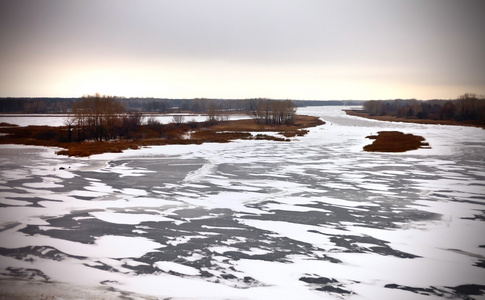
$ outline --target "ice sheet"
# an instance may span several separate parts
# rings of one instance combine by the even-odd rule
[[[38,282],[48,278],[65,284],[103,286],[122,291],[127,298],[134,292],[157,298],[262,299],[409,299],[462,298],[483,299],[483,295],[462,295],[452,288],[465,284],[484,284],[485,233],[485,131],[479,128],[379,122],[345,115],[339,107],[299,108],[299,113],[317,115],[328,123],[311,129],[307,135],[288,142],[244,140],[227,143],[155,146],[121,153],[108,153],[80,159],[56,156],[54,148],[1,145],[0,186],[0,272],[4,278],[32,278]],[[364,137],[382,130],[397,130],[424,136],[431,148],[402,153],[365,153],[361,148],[372,141]]]

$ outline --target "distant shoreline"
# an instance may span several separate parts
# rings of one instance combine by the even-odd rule
[[[390,116],[386,115],[382,116],[372,115],[362,110],[344,110],[347,115],[355,116],[369,119],[381,121],[396,122],[413,123],[418,124],[444,125],[465,126],[472,127],[476,127],[480,128],[485,129],[485,124],[479,122],[469,121],[464,122],[460,122],[453,120],[441,120],[427,119],[405,118],[401,118],[394,116]]]

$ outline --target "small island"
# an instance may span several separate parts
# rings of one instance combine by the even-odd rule
[[[364,151],[371,152],[404,152],[414,150],[421,148],[429,149],[431,147],[429,145],[422,136],[418,136],[411,134],[405,134],[401,132],[397,131],[380,131],[377,136],[374,135],[365,137],[370,139],[374,139],[373,143],[364,147]]]

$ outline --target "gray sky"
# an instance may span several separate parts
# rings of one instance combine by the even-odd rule
[[[466,92],[485,94],[485,1],[453,0],[331,0],[280,0],[276,1],[204,0],[149,1],[119,0],[1,0],[0,5],[0,96],[33,96],[74,97],[95,93],[123,96],[191,98],[197,97],[218,98],[243,98],[258,97],[325,100],[329,99],[454,98]]]

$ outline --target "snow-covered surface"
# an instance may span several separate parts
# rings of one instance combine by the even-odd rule
[[[485,285],[485,131],[478,128],[381,122],[348,116],[338,107],[299,108],[299,113],[319,116],[327,124],[310,129],[306,136],[293,138],[291,142],[245,140],[219,144],[156,146],[114,154],[108,153],[80,159],[56,156],[53,148],[0,145],[0,285],[12,279],[21,279],[39,284],[39,291],[53,291],[65,285],[76,287],[89,286],[105,299],[108,286],[114,293],[137,299],[147,297],[182,299],[432,299],[438,298],[485,299],[484,295],[463,295],[453,288],[463,285]],[[382,130],[397,130],[425,137],[431,148],[402,153],[365,153],[361,148],[372,141],[364,137]]]
[[[68,115],[56,114],[6,114],[4,115],[0,115],[0,122],[4,122],[21,126],[27,126],[31,125],[36,126],[63,126]]]

